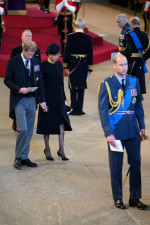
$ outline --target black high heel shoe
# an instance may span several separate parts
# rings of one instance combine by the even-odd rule
[[[59,156],[59,160],[61,156],[62,161],[66,161],[70,159],[66,158],[66,156],[61,154],[58,149],[57,155]]]
[[[46,149],[44,149],[44,153],[46,157],[46,159],[50,161],[54,161],[54,158],[52,157],[50,152],[49,151],[50,155],[49,156],[46,152]]]

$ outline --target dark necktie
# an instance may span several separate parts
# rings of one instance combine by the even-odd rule
[[[25,67],[29,69],[29,60],[26,60],[25,63]]]
[[[122,83],[123,91],[125,91],[125,79],[122,79]]]
[[[29,60],[26,60],[25,63],[25,67],[28,69],[29,73],[28,71],[28,76],[30,76],[30,71],[29,64]]]

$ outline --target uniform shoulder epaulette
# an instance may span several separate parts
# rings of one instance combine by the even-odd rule
[[[102,81],[102,83],[107,82],[112,79],[112,76],[111,76],[109,77],[108,77]]]
[[[71,35],[75,33],[69,33],[68,36],[70,36]]]
[[[131,31],[127,31],[126,34],[127,35],[129,33],[133,32],[133,30],[129,30]]]
[[[141,32],[146,33],[144,34],[148,35],[148,33],[144,31]]]
[[[127,74],[128,77],[134,77],[135,79],[135,76]]]

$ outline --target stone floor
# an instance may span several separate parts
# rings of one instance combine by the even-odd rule
[[[120,210],[115,207],[112,200],[107,150],[107,146],[99,120],[97,104],[97,94],[98,86],[104,78],[113,74],[112,62],[108,61],[94,66],[94,71],[88,82],[88,88],[85,93],[84,111],[86,112],[86,116],[76,117],[70,116],[73,131],[65,133],[65,151],[70,160],[67,162],[59,161],[56,153],[58,149],[58,140],[57,136],[51,136],[50,140],[52,153],[55,160],[53,163],[46,160],[43,152],[44,146],[43,137],[36,134],[36,122],[35,129],[31,144],[30,158],[39,164],[39,167],[35,169],[24,168],[22,171],[18,171],[13,168],[14,153],[16,134],[12,131],[11,126],[12,121],[8,117],[9,91],[3,84],[3,78],[0,78],[0,103],[1,107],[0,116],[0,225],[25,225],[27,224],[36,225],[121,225],[129,224],[131,225],[150,225],[150,178],[149,174],[150,168],[150,156],[149,152],[150,146],[150,142],[145,140],[142,144],[142,174],[143,194],[142,201],[149,205],[148,210],[142,211],[135,208],[129,208],[126,210]],[[98,4],[85,4],[85,17],[87,25],[91,30],[104,36],[104,39],[116,44],[120,30],[115,23],[115,16],[122,12],[118,9],[112,9],[106,6],[102,6]],[[145,120],[148,132],[150,136],[150,74],[146,74],[147,93],[144,97]],[[128,178],[124,187],[124,200],[128,205],[129,191]],[[125,152],[123,174],[123,179],[128,169],[127,159]],[[69,92],[67,86],[67,78],[65,78],[65,88],[67,97],[69,103]],[[150,72],[150,62],[146,63]],[[133,15],[127,14],[129,18]],[[80,13],[82,16],[82,7]],[[54,5],[50,7],[53,9]]]

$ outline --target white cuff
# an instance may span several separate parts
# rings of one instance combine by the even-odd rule
[[[56,9],[59,13],[60,12],[64,5],[63,1],[61,2],[60,3],[56,5]]]
[[[144,11],[146,11],[147,12],[150,5],[150,2],[146,2],[144,9]]]
[[[68,4],[66,7],[68,11],[72,12],[73,14],[75,11],[75,7]]]
[[[1,16],[4,12],[4,10],[1,6],[0,8],[0,14]]]

